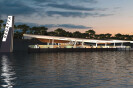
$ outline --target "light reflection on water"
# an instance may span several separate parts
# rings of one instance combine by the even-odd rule
[[[4,82],[0,84],[2,86],[8,88],[133,88],[133,52],[127,52],[129,51],[125,52],[84,52],[56,53],[50,53],[26,54],[20,53],[22,54],[15,53],[12,55],[8,57],[6,56],[2,56],[1,61],[1,77]]]
[[[1,65],[2,63],[1,72],[1,77],[4,83],[5,84],[0,85],[3,87],[6,88],[14,88],[12,87],[16,84],[13,83],[13,79],[14,80],[17,78],[13,77],[15,75],[15,71],[14,73],[13,69],[11,65],[10,67],[11,63],[9,60],[8,56],[4,55],[2,56]]]

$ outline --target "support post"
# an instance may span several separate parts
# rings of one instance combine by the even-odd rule
[[[76,49],[76,45],[77,41],[75,40],[74,46]]]
[[[82,48],[84,46],[84,42],[82,40]]]
[[[123,41],[121,44],[121,48],[123,48]]]
[[[114,49],[115,47],[115,41],[114,43]]]
[[[47,43],[47,45],[49,45],[50,39],[49,40]]]
[[[96,44],[96,49],[97,47],[97,42]]]
[[[61,43],[58,43],[58,49],[60,44]]]
[[[107,43],[105,43],[105,49],[107,47]]]
[[[52,48],[54,48],[54,39],[52,39]]]

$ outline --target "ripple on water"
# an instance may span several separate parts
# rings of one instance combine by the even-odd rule
[[[55,53],[27,54],[21,54],[16,53],[9,55],[2,55],[0,59],[0,66],[1,68],[0,73],[1,75],[0,84],[2,88],[105,88],[132,88],[133,86],[133,52],[72,52],[68,53]]]

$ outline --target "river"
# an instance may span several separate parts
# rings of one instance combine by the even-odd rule
[[[0,54],[0,88],[133,88],[133,51],[115,51],[113,52],[109,51],[105,51],[103,52],[73,52],[67,53],[69,52],[63,53],[64,52],[56,53],[29,53],[31,54],[25,53]]]

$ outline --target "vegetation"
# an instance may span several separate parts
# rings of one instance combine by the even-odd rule
[[[78,32],[80,31],[71,32],[64,30],[61,28],[57,28],[56,30],[52,31],[48,31],[48,28],[47,28],[43,26],[35,27],[31,27],[25,24],[21,24],[23,25],[14,25],[14,30],[15,28],[14,34],[14,38],[17,39],[23,39],[23,34],[27,33],[28,34],[44,35],[54,36],[69,37],[80,38],[95,39],[112,39],[127,40],[133,40],[133,35],[129,35],[125,34],[127,35],[121,34],[119,33],[114,35],[113,37],[112,34],[109,33],[105,34],[96,34],[96,33],[93,29],[89,30],[84,33]],[[3,31],[2,29],[6,28],[5,27],[4,21],[2,20],[0,20],[0,36],[2,39]]]

